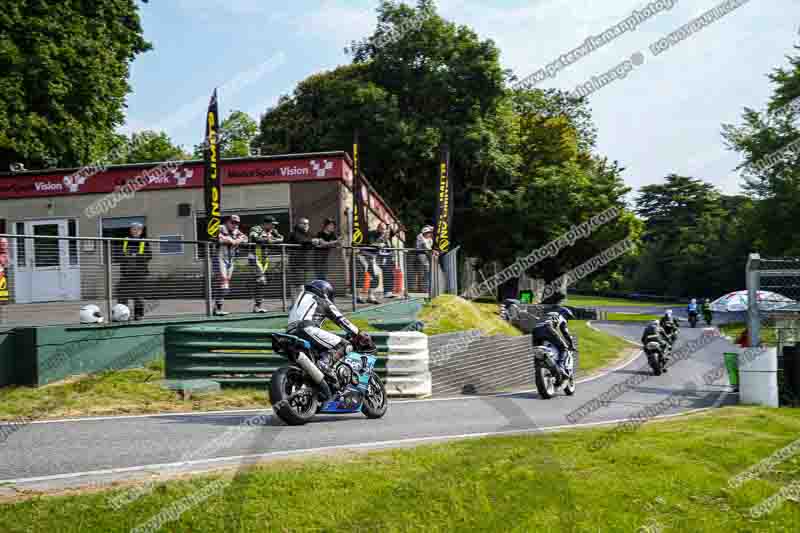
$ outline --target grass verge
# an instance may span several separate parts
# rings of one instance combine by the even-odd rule
[[[475,303],[453,295],[441,295],[424,305],[417,318],[425,323],[423,332],[430,335],[470,330],[480,330],[484,336],[493,335],[519,336],[523,334],[516,328],[499,317],[499,305],[495,303]]]
[[[79,376],[38,388],[26,387],[10,387],[0,388],[0,420],[9,420],[21,416],[34,419],[154,413],[161,412],[206,411],[243,408],[256,408],[268,405],[265,389],[252,387],[242,388],[223,388],[221,392],[212,394],[193,395],[190,400],[181,400],[175,392],[160,388],[158,381],[164,377],[163,359],[152,363],[143,368],[115,371]]]
[[[569,324],[570,332],[578,337],[579,359],[579,375],[584,375],[614,363],[622,356],[628,354],[634,347],[620,338],[602,331],[595,330],[587,326],[584,321],[572,320]]]
[[[626,313],[619,313],[609,312],[607,315],[607,320],[614,321],[630,321],[639,322],[657,320],[661,318],[661,315],[646,314]]]
[[[569,294],[565,305],[581,307],[627,306],[644,307],[662,306],[665,307],[681,307],[686,304],[674,302],[648,302],[637,300],[633,300],[621,298],[612,298],[577,295],[573,295]]]
[[[749,510],[791,483],[800,481],[800,456],[789,457],[769,472],[735,489],[728,488],[728,480],[796,439],[800,431],[800,411],[737,407],[716,410],[712,413],[646,425],[637,432],[623,435],[622,441],[592,453],[587,444],[610,428],[531,436],[493,437],[406,449],[296,461],[276,462],[246,470],[231,484],[181,513],[176,521],[165,524],[163,531],[177,532],[344,531],[577,531],[662,532],[796,531],[800,522],[800,506],[795,495],[761,518],[751,518]],[[109,492],[31,498],[18,503],[0,505],[0,521],[5,532],[104,532],[129,531],[218,479],[214,475],[164,483],[132,504],[114,512],[108,505]],[[556,458],[547,450],[558,450]]]

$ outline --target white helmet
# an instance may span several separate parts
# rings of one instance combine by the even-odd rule
[[[665,316],[668,318],[672,318],[672,315],[673,313],[671,309],[667,309],[665,312]]]
[[[694,298],[692,298],[690,303],[695,304],[696,304],[696,299]]]
[[[117,322],[124,322],[130,320],[131,313],[129,307],[123,304],[119,304],[114,305],[112,309],[112,321]]]
[[[88,324],[99,323],[104,323],[104,318],[98,306],[93,304],[85,306],[81,308],[80,313],[80,322]]]

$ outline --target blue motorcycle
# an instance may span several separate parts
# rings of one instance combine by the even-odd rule
[[[368,342],[363,341],[330,369],[323,363],[324,373],[320,368],[319,354],[315,352],[309,342],[294,335],[273,333],[272,337],[273,351],[287,357],[291,364],[279,369],[272,374],[269,395],[275,415],[289,425],[303,425],[312,419],[316,413],[343,414],[362,412],[367,418],[374,419],[383,417],[388,409],[387,395],[383,382],[373,370],[377,359],[373,354],[378,350],[370,339],[364,335]],[[318,384],[323,378],[334,395],[329,401],[321,403],[318,398],[319,389]]]

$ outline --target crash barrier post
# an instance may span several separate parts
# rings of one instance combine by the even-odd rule
[[[166,328],[164,341],[166,354],[165,379],[176,380],[204,379],[216,381],[223,385],[248,385],[267,386],[273,372],[287,363],[287,358],[271,351],[271,333],[283,333],[285,330],[260,330],[240,328],[221,328],[205,326],[193,327],[174,326]],[[376,370],[385,383],[389,396],[428,396],[431,392],[431,382],[427,336],[418,332],[371,333],[378,348]]]
[[[748,361],[740,357],[739,373],[740,389],[740,401],[745,404],[759,405],[773,407],[779,407],[779,401],[777,371],[777,347],[762,347],[765,353]]]

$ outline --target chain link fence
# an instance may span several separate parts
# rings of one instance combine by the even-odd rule
[[[800,258],[762,258],[757,254],[751,254],[747,264],[747,330],[751,346],[765,345],[778,347],[778,378],[781,404],[800,406]]]
[[[217,314],[286,313],[304,284],[318,278],[329,280],[336,289],[336,303],[344,310],[357,310],[401,299],[431,297],[443,292],[456,292],[455,284],[447,277],[457,277],[455,261],[442,261],[429,251],[403,248],[333,247],[328,248],[287,244],[278,245],[244,244],[234,250],[212,243],[183,240],[67,237],[52,235],[23,235],[1,234],[8,242],[8,253],[3,266],[8,296],[0,296],[0,327],[79,324],[81,306],[97,304],[108,323],[114,306],[120,302],[130,308],[130,320],[203,317]]]

